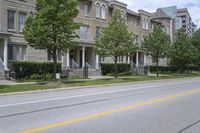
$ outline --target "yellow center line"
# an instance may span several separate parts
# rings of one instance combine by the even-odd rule
[[[65,125],[66,125],[79,122],[81,121],[85,121],[91,119],[104,116],[124,111],[131,109],[135,109],[136,108],[145,106],[161,102],[173,99],[184,96],[196,93],[199,93],[200,91],[200,90],[190,90],[192,91],[187,91],[183,93],[169,96],[158,99],[145,102],[133,105],[128,106],[113,110],[105,112],[94,114],[87,116],[71,120],[61,122],[54,124],[48,125],[33,129],[24,131],[20,133],[33,133],[46,130],[58,127]]]

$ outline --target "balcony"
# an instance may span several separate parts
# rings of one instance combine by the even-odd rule
[[[80,33],[78,34],[79,38],[75,38],[74,41],[82,43],[86,43],[95,44],[95,38],[92,34],[86,33]]]

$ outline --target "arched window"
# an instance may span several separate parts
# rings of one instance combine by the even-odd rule
[[[101,10],[101,17],[102,19],[106,19],[106,7],[103,3]]]
[[[101,8],[100,3],[96,3],[96,18],[101,18]]]
[[[125,19],[125,14],[123,10],[121,10],[121,14],[124,19]]]

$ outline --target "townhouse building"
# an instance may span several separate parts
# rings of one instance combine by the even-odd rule
[[[134,37],[135,43],[141,44],[145,37],[149,35],[150,32],[152,32],[155,25],[161,25],[166,32],[170,35],[172,40],[173,34],[173,30],[171,22],[172,18],[167,15],[166,13],[161,10],[157,10],[154,14],[140,9],[137,13],[127,8],[127,4],[120,2],[116,0],[78,0],[78,6],[79,14],[74,20],[82,23],[80,29],[76,31],[80,38],[73,39],[79,43],[79,47],[68,52],[58,58],[58,61],[62,62],[63,69],[69,69],[69,68],[73,71],[80,70],[87,65],[90,69],[96,75],[101,74],[99,73],[100,65],[98,64],[105,62],[112,62],[112,57],[102,57],[96,54],[94,50],[96,36],[100,33],[102,29],[106,27],[111,19],[113,14],[115,10],[120,10],[126,20],[127,26],[129,31],[134,33]],[[2,72],[6,70],[12,70],[12,62],[17,60],[18,61],[36,61],[40,62],[47,61],[51,60],[51,59],[47,52],[40,50],[36,50],[28,45],[28,43],[24,40],[22,32],[24,27],[26,16],[33,14],[35,7],[35,0],[0,0],[0,71]],[[149,55],[148,57],[143,49],[138,49],[135,55],[131,57],[127,56],[123,56],[119,57],[118,62],[129,63],[136,68],[142,68],[146,65],[154,64],[154,63]],[[167,65],[167,60],[165,59],[160,60],[160,65]]]

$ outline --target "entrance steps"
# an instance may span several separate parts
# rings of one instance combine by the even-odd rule
[[[1,72],[0,73],[0,80],[5,80],[6,79],[4,74]]]
[[[80,68],[74,68],[70,70],[69,75],[70,76],[76,76],[83,77],[84,73],[84,69]],[[88,76],[102,76],[101,71],[102,70],[98,69],[88,68]]]

